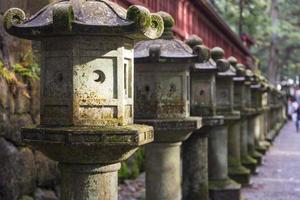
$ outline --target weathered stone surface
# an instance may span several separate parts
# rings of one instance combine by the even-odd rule
[[[16,114],[20,114],[29,113],[30,109],[30,101],[29,97],[27,97],[23,94],[21,90],[19,90],[21,89],[17,90],[15,97],[15,112]]]
[[[91,35],[95,34],[102,35],[122,35],[136,39],[139,38],[147,38],[154,39],[161,36],[164,29],[164,25],[161,17],[154,13],[150,13],[148,9],[140,6],[130,6],[127,11],[116,3],[109,1],[85,1],[75,1],[57,2],[47,5],[46,9],[41,10],[39,15],[37,15],[29,20],[27,20],[24,12],[19,9],[10,9],[5,14],[4,26],[9,33],[18,37],[35,40],[39,38],[49,36],[49,34],[57,36],[57,34],[62,35],[69,35],[72,33]],[[20,19],[16,21],[12,20],[17,18]],[[104,13],[100,15],[95,13]],[[51,27],[50,29],[46,27]]]
[[[27,148],[21,148],[19,152],[19,165],[21,166],[15,166],[18,167],[23,168],[23,170],[19,177],[18,178],[21,184],[22,184],[21,191],[22,194],[28,194],[34,191],[34,190],[36,186],[36,167],[35,165],[34,156],[32,152],[29,148],[25,147]]]
[[[215,180],[226,179],[228,174],[228,149],[227,147],[228,131],[226,126],[222,125],[223,126],[216,126],[209,129],[208,136],[208,159],[209,175],[209,179],[211,180]]]
[[[26,195],[24,196],[23,196],[18,200],[35,200],[31,197]]]
[[[84,199],[107,200],[117,200],[118,192],[118,174],[117,172],[120,168],[120,163],[110,165],[90,164],[92,165],[86,164],[80,165],[82,164],[59,164],[62,176],[61,187],[61,200],[80,200]]]
[[[35,151],[35,160],[37,172],[37,183],[39,187],[51,187],[55,186],[58,182],[59,171],[58,170],[57,163],[53,161],[48,158],[42,153],[39,151]]]
[[[202,125],[202,119],[199,117],[190,117],[189,101],[190,95],[190,91],[189,87],[190,81],[190,63],[195,62],[200,55],[201,51],[194,52],[188,45],[179,40],[175,39],[172,30],[174,23],[172,16],[163,12],[159,12],[165,23],[165,31],[160,39],[144,41],[137,43],[135,47],[135,60],[136,64],[135,71],[135,122],[138,123],[150,125],[154,127],[154,143],[146,146],[146,200],[181,200],[180,150],[181,142],[185,140],[191,135],[192,131],[199,129]],[[198,56],[193,53],[199,52]]]
[[[249,185],[250,181],[250,172],[248,169],[241,165],[241,148],[240,150],[241,142],[240,144],[241,138],[241,126],[240,121],[235,121],[229,126],[228,139],[228,165],[229,169],[228,171],[229,177],[239,183],[243,186],[245,186]]]
[[[147,200],[181,200],[181,183],[180,160],[180,150],[181,142],[177,143],[153,143],[146,146],[146,196]]]
[[[21,192],[20,185],[18,185],[18,180],[17,182],[16,174],[14,170],[18,161],[16,159],[18,152],[17,148],[13,146],[13,145],[2,138],[0,140],[0,150],[1,148],[0,155],[1,162],[0,169],[0,199],[7,199],[16,200],[20,194]]]
[[[182,185],[183,195],[183,200],[209,200],[208,181],[208,143],[207,134],[206,130],[202,128],[202,129],[194,132],[187,140],[183,142],[182,151],[182,157],[183,181]]]
[[[16,102],[15,104],[15,99],[12,93],[10,91],[8,94],[8,106],[9,112],[10,114],[14,114],[16,109],[16,104],[15,106]]]
[[[256,119],[255,121],[256,115],[255,115],[248,117],[248,139],[247,137],[248,145],[248,152],[250,156],[257,160],[257,164],[260,165],[262,164],[262,154],[261,154],[255,150],[255,136],[254,136],[256,125]]]
[[[50,190],[47,190],[39,188],[34,192],[34,196],[35,200],[58,200],[58,198],[54,192]]]
[[[33,124],[32,119],[30,115],[31,114],[24,114],[20,115],[14,114],[16,115],[10,115],[11,130],[5,132],[5,138],[10,140],[19,145],[22,143],[21,139],[21,135],[20,128],[26,126],[31,125]]]
[[[40,104],[40,86],[39,81],[35,80],[31,80],[30,83],[30,98],[31,96],[30,103],[30,113],[35,123],[38,124],[39,122]]]
[[[14,200],[18,198],[22,194],[29,194],[33,192],[35,188],[36,176],[36,169],[34,161],[34,157],[32,151],[27,148],[23,148],[19,151],[14,145],[8,142],[4,139],[0,137],[0,159],[2,163],[0,167],[0,199]]]
[[[8,108],[8,92],[9,90],[7,82],[1,77],[0,78],[0,109],[4,109]]]
[[[240,200],[240,190],[241,186],[232,180],[228,178],[228,148],[227,144],[228,140],[228,127],[225,125],[221,126],[216,126],[209,129],[208,155],[209,165],[208,164],[209,170],[209,188],[210,198],[213,200],[220,200],[218,199],[227,200]]]
[[[0,136],[3,136],[7,133],[5,132],[9,132],[11,128],[11,125],[9,119],[8,114],[4,112],[0,112]]]

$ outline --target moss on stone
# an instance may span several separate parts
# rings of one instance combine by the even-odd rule
[[[257,164],[257,161],[253,158],[249,156],[243,156],[241,159],[242,164]]]
[[[236,67],[238,61],[237,60],[235,57],[232,56],[228,58],[229,63],[233,66]]]
[[[232,166],[228,168],[228,173],[231,175],[244,175],[242,174],[246,175],[250,175],[250,170],[249,170],[246,168],[242,166]]]
[[[229,185],[239,185],[236,182],[228,178],[228,179],[217,180],[209,181],[209,187],[210,191],[212,189],[221,189],[225,188]]]
[[[141,6],[133,5],[129,7],[127,11],[127,19],[135,22],[137,27],[142,30],[146,30],[147,28],[151,26],[151,18],[149,10]]]
[[[159,11],[161,12],[156,13],[161,16],[164,22],[165,29],[166,28],[171,28],[175,25],[175,21],[172,16],[168,13],[167,12]]]
[[[148,9],[141,6],[133,5],[128,8],[127,13],[127,20],[131,20],[131,21],[135,22],[136,27],[138,32],[140,32],[138,34],[134,34],[135,37],[140,38],[145,38],[154,39],[159,38],[162,34],[164,30],[164,23],[162,17],[158,14],[154,13],[150,13]]]
[[[54,28],[58,31],[71,31],[72,29],[72,23],[74,19],[74,14],[73,9],[71,5],[62,5],[58,4],[60,5],[55,5],[53,9],[53,24]]]
[[[215,48],[211,49],[211,55],[214,60],[222,59],[224,57],[225,53],[223,49],[219,47],[213,47]]]
[[[199,187],[200,189],[199,194],[201,195],[201,199],[209,199],[209,186],[207,184],[201,183]]]

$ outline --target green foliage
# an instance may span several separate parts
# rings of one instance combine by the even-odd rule
[[[28,51],[22,59],[20,63],[15,64],[13,67],[14,72],[19,75],[20,75],[25,78],[34,79],[39,79],[40,73],[40,67],[37,63],[36,59],[32,51]]]
[[[22,66],[22,65],[18,63],[13,66],[13,70],[15,73],[27,78],[35,79],[39,79],[39,70],[38,65],[35,65],[35,64],[31,67],[30,68]]]
[[[238,32],[238,25],[241,19],[243,26],[242,32],[251,35],[256,35],[257,33],[261,33],[265,31],[266,25],[269,21],[267,15],[268,1],[262,0],[244,0],[244,3],[242,15],[242,19],[240,18],[240,0],[215,0],[214,6],[215,4],[219,12],[234,31]]]
[[[268,66],[268,62],[270,54],[270,48],[273,35],[277,37],[277,48],[278,55],[276,59],[279,65],[283,70],[281,70],[282,75],[292,77],[300,73],[300,57],[298,56],[300,52],[300,34],[299,30],[300,26],[300,7],[299,0],[278,0],[277,8],[278,10],[278,19],[275,24],[272,25],[272,21],[270,13],[271,3],[273,1],[259,0],[243,0],[244,5],[243,7],[242,20],[240,17],[240,0],[211,0],[216,7],[220,14],[231,27],[235,31],[238,33],[240,19],[242,23],[242,32],[248,34],[256,40],[256,44],[252,49],[252,51],[259,61],[262,71],[266,73]]]
[[[8,69],[8,68],[4,66],[3,62],[0,60],[0,78],[2,77],[3,78],[10,84],[10,88],[11,92],[15,92],[17,88],[20,89],[21,93],[28,98],[30,98],[30,96],[27,89],[27,85],[24,82],[24,80],[32,79],[35,80],[39,79],[40,68],[39,67],[33,56],[31,51],[30,51],[22,58],[21,62],[16,64],[12,65],[12,69]]]
[[[20,63],[15,63],[17,64],[12,65],[12,70],[8,70],[4,65],[2,61],[0,59],[0,77],[2,77],[6,80],[11,83],[15,81],[17,81],[16,79],[16,75],[18,75],[25,78],[34,79],[39,79],[40,69],[39,65],[36,62],[32,54],[32,52],[28,52],[23,58]],[[22,80],[18,80],[18,81],[22,82]]]
[[[137,178],[140,174],[140,173],[144,171],[144,159],[145,161],[144,155],[144,151],[141,147],[133,156],[126,161],[121,164],[121,168],[118,173],[119,179],[121,182],[127,179],[133,179]]]
[[[12,82],[14,79],[14,74],[6,68],[4,66],[2,61],[0,59],[0,77],[4,78],[7,82]]]
[[[129,175],[129,171],[128,166],[126,162],[122,162],[121,164],[121,168],[118,172],[118,177],[120,181],[122,181],[126,179],[128,179]]]

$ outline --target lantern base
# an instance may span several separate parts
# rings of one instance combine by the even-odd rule
[[[250,156],[254,158],[257,162],[258,167],[259,166],[262,165],[262,161],[263,155],[260,153],[256,151],[252,151],[254,152],[250,152]]]
[[[270,148],[271,144],[269,142],[265,141],[260,141],[258,146],[256,148],[257,151],[263,155],[265,155],[269,148]]]
[[[273,142],[276,137],[276,131],[272,130],[270,132],[269,130],[268,136],[267,134],[266,140],[271,143]]]
[[[210,180],[209,185],[209,191],[211,200],[221,200],[219,199],[226,200],[239,200],[241,199],[241,195],[240,188],[241,190],[241,185],[230,179],[225,179],[223,180]]]
[[[228,174],[230,178],[240,184],[244,187],[244,186],[248,186],[250,183],[250,170],[249,170],[241,165],[236,165],[238,166],[229,166],[228,170]]]
[[[241,159],[242,165],[246,167],[246,168],[250,170],[251,174],[255,174],[257,173],[256,169],[257,167],[257,163],[256,159],[253,158],[248,155],[244,156],[242,156]]]

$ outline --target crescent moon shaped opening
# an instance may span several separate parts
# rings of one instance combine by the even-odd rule
[[[97,78],[93,81],[103,83],[105,81],[106,77],[104,73],[100,70],[94,70],[93,73],[95,73],[97,76]]]

